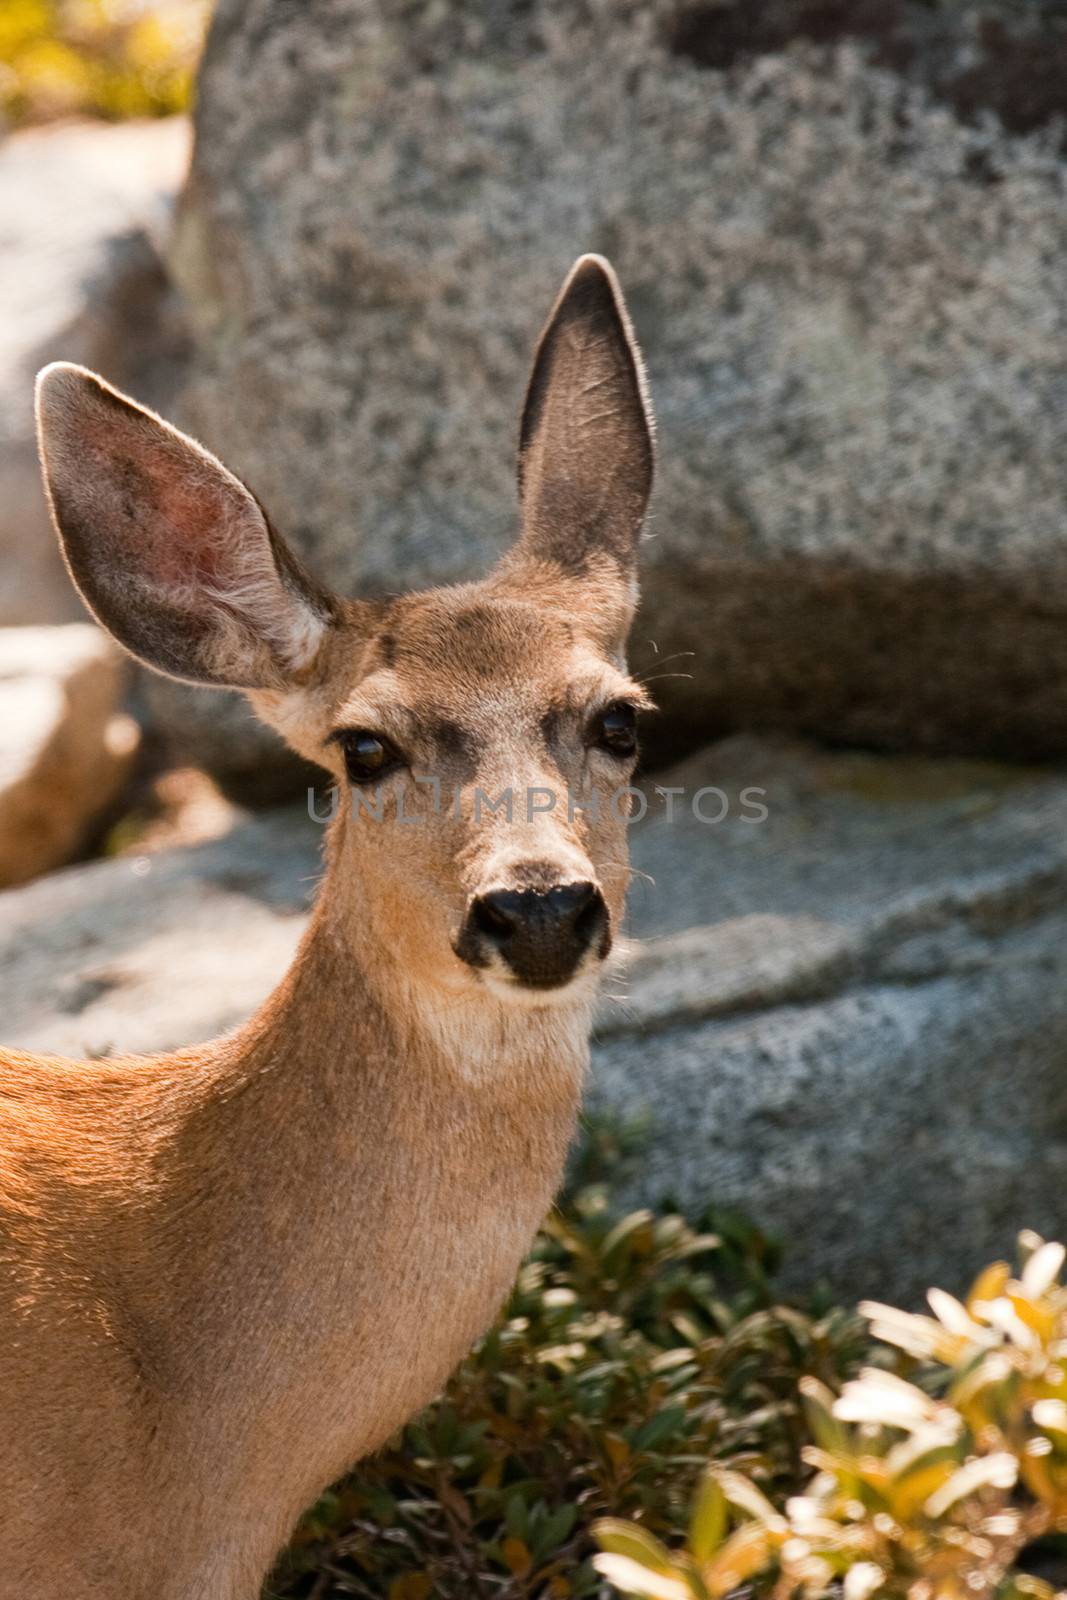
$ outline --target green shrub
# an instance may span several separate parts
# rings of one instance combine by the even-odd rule
[[[388,1449],[322,1499],[306,1519],[267,1591],[277,1596],[458,1600],[560,1600],[608,1593],[592,1562],[591,1524],[600,1517],[633,1518],[664,1540],[684,1535],[689,1500],[709,1455],[758,1480],[776,1497],[795,1491],[804,1472],[800,1454],[806,1434],[797,1383],[804,1374],[836,1386],[857,1369],[865,1349],[860,1320],[840,1312],[809,1316],[774,1304],[766,1279],[767,1243],[755,1230],[724,1214],[697,1231],[678,1215],[611,1217],[603,1189],[587,1189],[546,1222],[500,1322],[459,1370],[443,1396]]]
[[[913,1369],[909,1377],[872,1367],[837,1392],[810,1375],[800,1382],[812,1441],[801,1453],[814,1472],[801,1495],[765,1497],[750,1478],[718,1461],[709,1466],[695,1497],[686,1547],[671,1552],[649,1525],[604,1519],[595,1530],[602,1548],[595,1567],[625,1594],[652,1600],[719,1600],[744,1582],[779,1599],[843,1593],[844,1600],[976,1600],[1030,1596],[1052,1600],[1053,1587],[1016,1569],[1021,1551],[1042,1536],[1067,1530],[1067,1288],[1059,1280],[1065,1249],[1029,1234],[1021,1236],[1022,1269],[1015,1279],[1004,1262],[983,1271],[964,1304],[938,1289],[929,1294],[933,1318],[874,1304],[861,1307],[875,1336],[898,1349]]]

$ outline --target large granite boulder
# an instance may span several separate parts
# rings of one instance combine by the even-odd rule
[[[929,1281],[960,1287],[1025,1225],[1062,1238],[1067,1220],[1067,778],[1001,765],[843,754],[741,737],[718,745],[660,781],[684,792],[652,804],[633,832],[632,926],[642,942],[603,1002],[588,1102],[593,1112],[645,1125],[639,1153],[615,1190],[620,1205],[674,1196],[695,1211],[711,1200],[742,1208],[785,1241],[788,1283],[804,1288],[824,1277],[838,1294],[916,1298]],[[323,834],[299,807],[248,821],[214,843],[76,868],[0,896],[0,1011],[7,1043],[78,1054],[168,1048],[237,1024],[282,974],[303,928]]]
[[[1061,106],[1066,34],[997,39],[982,18],[1012,7],[845,4],[603,0],[402,0],[220,0],[201,73],[195,158],[168,261],[192,317],[195,355],[181,417],[251,481],[302,553],[337,586],[375,591],[462,577],[490,562],[512,534],[515,423],[532,341],[561,276],[579,250],[602,249],[617,263],[647,355],[659,422],[661,466],[647,552],[637,662],[691,650],[656,683],[673,747],[728,728],[776,726],[880,746],[1030,756],[1067,750],[1067,541],[1065,537],[1067,169],[1051,114]],[[251,760],[252,723],[202,715],[187,735],[216,765]],[[166,686],[155,691],[176,727],[189,700]],[[927,50],[900,32],[908,20],[939,31]],[[1028,137],[1007,133],[983,107],[992,106]]]
[[[301,811],[282,811],[244,821],[225,837],[191,847],[125,856],[65,870],[0,896],[0,1013],[4,1043],[79,1057],[172,1049],[232,1028],[249,1016],[283,974],[296,947],[315,880],[321,833]]]
[[[787,1281],[799,1287],[822,1275],[837,1292],[916,1299],[930,1282],[961,1290],[981,1263],[1009,1252],[1022,1225],[1062,1238],[1067,1229],[1067,787],[1064,775],[984,763],[826,752],[739,737],[695,758],[669,779],[692,795],[707,785],[732,799],[731,815],[717,827],[702,822],[678,799],[674,821],[653,820],[635,838],[635,861],[656,883],[635,882],[631,899],[635,927],[649,937],[629,994],[603,1021],[589,1105],[646,1124],[641,1154],[616,1195],[621,1202],[673,1196],[692,1209],[715,1197],[756,1216],[787,1243]],[[749,787],[765,789],[766,821],[744,822],[737,798]],[[723,803],[710,793],[700,810],[714,818]]]
[[[120,797],[132,771],[140,737],[138,725],[122,710],[126,686],[126,662],[112,642],[95,626],[77,623],[66,626],[0,629],[0,886],[16,885],[68,862],[90,841],[94,828]]]
[[[33,387],[36,370],[53,359],[81,360],[149,403],[166,406],[184,345],[180,315],[160,258],[159,245],[188,156],[190,130],[184,118],[116,125],[75,122],[21,132],[0,140],[0,498],[0,626],[65,622],[85,615],[65,572],[41,487],[34,432]]]

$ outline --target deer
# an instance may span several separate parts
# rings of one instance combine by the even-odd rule
[[[646,691],[626,672],[625,647],[637,601],[636,560],[653,474],[653,425],[641,357],[613,268],[589,254],[571,268],[536,346],[519,432],[517,542],[481,580],[387,597],[340,597],[306,571],[250,490],[202,445],[78,365],[53,363],[38,376],[37,411],[44,483],[71,578],[92,615],[137,661],[182,681],[241,690],[261,719],[330,774],[338,794],[314,908],[289,972],[251,1020],[228,1035],[167,1054],[82,1061],[0,1049],[0,1594],[21,1600],[253,1600],[303,1509],[429,1402],[495,1316],[559,1185],[578,1112],[598,985],[620,937],[627,881],[627,802]]]

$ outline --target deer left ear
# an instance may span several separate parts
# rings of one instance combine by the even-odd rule
[[[600,612],[604,632],[625,636],[636,597],[635,579],[639,538],[653,480],[653,423],[641,358],[615,272],[604,258],[589,254],[578,259],[564,284],[538,343],[522,416],[519,452],[519,487],[522,517],[521,539],[506,566],[522,571],[527,582],[564,583],[564,593],[575,597],[574,584],[584,586],[584,604]]]
[[[252,493],[203,447],[82,368],[60,362],[45,369],[38,378],[37,405],[42,464],[54,519],[73,580],[96,619],[130,652],[165,674],[199,683],[251,689],[277,689],[306,681],[335,612],[333,599],[310,578],[271,527]]]

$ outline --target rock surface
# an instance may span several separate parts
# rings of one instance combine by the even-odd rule
[[[1062,99],[1062,78],[1048,73],[1046,102],[1014,119],[1032,135],[1010,136],[983,114],[983,82],[999,109],[994,49],[976,49],[976,7],[958,7],[960,43],[938,43],[936,93],[867,63],[861,49],[892,65],[902,54],[867,4],[860,44],[787,47],[800,25],[756,27],[748,53],[729,42],[739,6],[617,0],[502,0],[501,4],[328,0],[310,9],[272,0],[220,0],[202,72],[195,160],[169,262],[194,319],[195,357],[182,417],[255,484],[281,526],[323,575],[347,590],[385,591],[480,571],[512,534],[516,420],[532,341],[561,276],[579,250],[600,249],[616,260],[647,355],[659,422],[661,466],[648,550],[637,660],[692,650],[691,675],[658,681],[673,747],[729,728],[774,726],[891,747],[1030,756],[1067,751],[1067,543],[1064,539],[1067,181],[1059,128],[1040,124]],[[782,2],[767,15],[814,18],[808,33],[823,39],[850,7]],[[210,758],[238,758],[247,721]],[[166,689],[168,718],[181,722],[181,697]]]
[[[117,125],[71,123],[19,133],[0,141],[0,379],[0,625],[63,622],[85,615],[63,567],[41,489],[33,426],[33,382],[38,368],[53,359],[70,359],[93,366],[149,403],[164,404],[183,340],[158,253],[156,241],[187,162],[190,130],[184,119]]]
[[[752,1213],[785,1240],[788,1281],[800,1287],[822,1274],[838,1292],[917,1299],[930,1282],[961,1289],[982,1262],[1011,1251],[1015,1231],[1028,1224],[1059,1238],[1067,1227],[1063,1174],[1067,1153],[1067,782],[1062,775],[974,763],[817,752],[738,738],[698,758],[671,779],[680,786],[765,787],[766,822],[707,827],[681,811],[675,823],[653,822],[640,832],[634,859],[658,884],[633,886],[634,924],[652,938],[634,972],[630,1000],[603,1022],[589,1106],[648,1121],[647,1139],[619,1199],[654,1200],[668,1194],[695,1208],[712,1195]]]
[[[192,848],[129,856],[70,869],[0,896],[0,1006],[5,1044],[78,1056],[166,1050],[225,1031],[248,1017],[286,970],[303,927],[305,910],[316,878],[321,833],[301,810],[276,812],[242,823],[225,838]]]
[[[820,1275],[840,1294],[916,1298],[930,1281],[962,1287],[979,1264],[1009,1249],[1022,1225],[1061,1237],[1067,1228],[1067,776],[968,762],[818,753],[806,745],[728,739],[660,781],[685,789],[673,816],[654,798],[646,820],[634,828],[633,931],[642,939],[627,975],[611,980],[599,1024],[588,1106],[648,1125],[640,1156],[617,1190],[622,1203],[674,1196],[695,1210],[710,1200],[739,1206],[785,1240],[788,1282],[806,1288]],[[7,1043],[71,1053],[165,1048],[235,1025],[283,972],[303,925],[318,866],[321,831],[300,807],[241,824],[225,840],[70,870],[0,897],[2,1032]],[[697,821],[692,798],[701,789],[722,791],[729,812],[720,823]],[[705,792],[696,803],[705,818],[724,808],[718,794]]]
[[[130,774],[139,741],[139,728],[121,709],[126,681],[125,661],[104,634],[89,623],[55,627],[0,629],[0,885],[18,884],[66,863],[85,843],[91,827],[116,800]]]

